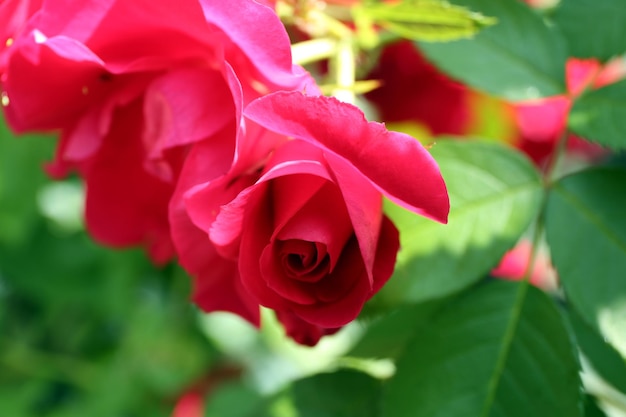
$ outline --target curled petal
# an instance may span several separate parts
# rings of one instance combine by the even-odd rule
[[[419,142],[407,135],[389,131],[381,124],[366,121],[362,112],[356,107],[339,101],[333,98],[306,96],[297,92],[277,92],[257,99],[246,108],[244,115],[271,130],[316,144],[349,161],[385,195],[397,204],[440,222],[446,222],[449,209],[449,201],[445,184],[435,161]]]
[[[306,80],[306,75],[293,68],[289,38],[282,24],[273,10],[254,1],[242,0],[231,0],[227,3],[218,1],[200,0],[206,19],[210,22],[221,28],[247,57],[257,69],[261,77],[278,87],[294,89]],[[260,26],[259,22],[264,22]],[[273,45],[269,49],[268,45]]]

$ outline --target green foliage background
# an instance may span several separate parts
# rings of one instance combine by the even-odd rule
[[[80,185],[74,178],[58,184],[46,179],[41,166],[52,154],[54,139],[46,137],[13,137],[3,125],[0,136],[0,414],[8,416],[168,416],[175,401],[188,384],[199,378],[215,359],[215,350],[198,329],[194,308],[188,301],[189,284],[186,276],[173,265],[158,270],[137,250],[116,251],[100,247],[88,237],[81,226]]]

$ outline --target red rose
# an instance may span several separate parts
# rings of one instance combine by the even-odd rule
[[[382,211],[382,196],[438,221],[446,221],[449,205],[445,184],[433,159],[416,140],[406,135],[387,131],[382,124],[367,122],[359,109],[331,98],[306,96],[299,93],[274,93],[254,101],[246,109],[246,116],[266,129],[294,139],[276,143],[278,147],[260,172],[250,171],[195,186],[185,193],[184,201],[190,222],[174,230],[191,232],[193,223],[215,247],[186,244],[188,255],[181,251],[181,259],[196,259],[191,264],[204,267],[204,274],[196,279],[196,289],[214,287],[196,299],[204,310],[222,309],[235,312],[258,324],[258,304],[277,310],[289,334],[301,343],[314,344],[321,335],[332,332],[356,318],[364,303],[381,288],[393,272],[398,245],[398,231]],[[212,254],[213,269],[206,260],[206,254]],[[175,233],[182,242],[190,242],[180,233]]]
[[[365,96],[376,105],[380,115],[380,119],[386,122],[396,122],[413,121],[425,125],[433,135],[450,134],[463,134],[468,130],[472,116],[470,106],[471,94],[467,87],[449,78],[429,62],[410,41],[403,40],[385,47],[375,68],[367,78],[380,80],[383,85]]]
[[[235,151],[235,136],[243,105],[262,94],[279,89],[299,88],[303,78],[300,70],[293,72],[289,41],[283,26],[273,11],[253,1],[235,0],[227,2],[190,0],[162,1],[130,0],[79,1],[48,0],[25,25],[4,54],[6,69],[2,81],[2,90],[10,102],[5,108],[8,121],[17,132],[37,130],[61,130],[61,142],[51,172],[58,177],[75,168],[85,180],[87,189],[86,216],[88,230],[100,241],[113,246],[146,244],[154,260],[163,261],[173,254],[167,215],[168,204],[189,145],[218,136],[230,146],[231,160]]]

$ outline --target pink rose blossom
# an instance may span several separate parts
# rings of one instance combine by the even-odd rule
[[[190,391],[181,396],[178,400],[172,412],[171,417],[200,417],[204,416],[205,402],[202,394],[194,391]]]
[[[191,144],[216,137],[229,149],[231,162],[235,151],[236,126],[240,123],[242,106],[260,95],[279,89],[299,89],[304,78],[302,71],[292,66],[289,41],[283,26],[271,9],[249,0],[234,0],[227,2],[190,0],[164,1],[126,0],[81,1],[48,0],[23,26],[20,32],[3,54],[6,64],[1,87],[9,102],[5,109],[8,122],[16,132],[60,130],[61,140],[55,161],[49,168],[51,175],[60,176],[76,169],[85,180],[87,189],[86,216],[87,227],[96,239],[111,246],[146,245],[155,261],[165,261],[174,254],[168,226],[167,208],[188,148]]]
[[[624,66],[616,61],[603,66],[595,58],[586,60],[570,58],[566,65],[566,77],[568,94],[550,97],[538,100],[518,103],[514,104],[515,120],[519,130],[519,135],[516,145],[533,159],[538,165],[542,165],[552,153],[559,139],[566,132],[567,118],[573,102],[586,88],[598,88],[616,81],[624,77]],[[601,146],[589,142],[571,133],[568,138],[568,151],[577,154],[586,159],[593,160],[607,153]]]
[[[505,254],[498,266],[491,271],[491,275],[498,278],[515,281],[523,279],[528,271],[528,264],[532,256],[533,246],[529,240],[523,239],[512,249]],[[545,290],[554,290],[558,287],[556,273],[550,261],[549,255],[543,250],[539,250],[534,260],[532,271],[530,271],[529,282],[534,285]]]
[[[449,203],[445,185],[434,160],[416,140],[406,135],[387,131],[382,124],[368,122],[356,107],[329,98],[279,92],[257,99],[246,108],[247,126],[267,129],[265,136],[257,132],[247,138],[273,144],[277,147],[263,167],[246,164],[247,170],[234,165],[234,170],[215,180],[202,182],[202,172],[208,164],[188,158],[180,180],[189,191],[177,195],[183,203],[173,201],[172,218],[173,235],[182,263],[195,277],[195,299],[205,311],[227,310],[238,314],[259,325],[259,304],[274,309],[291,337],[303,344],[314,345],[322,335],[331,333],[356,318],[366,301],[380,289],[392,274],[399,244],[398,231],[382,211],[382,196],[418,213],[438,221],[446,222]]]

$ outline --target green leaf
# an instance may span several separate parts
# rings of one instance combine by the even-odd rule
[[[600,168],[587,170],[564,178],[555,184],[548,197],[546,225],[547,238],[555,265],[565,291],[570,301],[588,322],[598,326],[603,333],[622,354],[626,356],[626,217],[623,212],[626,205],[626,170],[614,168]]]
[[[378,416],[381,382],[363,373],[351,370],[341,370],[334,373],[319,374],[302,380],[296,381],[293,386],[295,404],[299,417],[374,417]]]
[[[615,388],[626,394],[626,362],[612,346],[605,342],[603,338],[593,327],[588,324],[574,311],[569,310],[567,316],[570,324],[575,334],[580,349],[598,375]]]
[[[582,58],[590,58],[594,57],[604,60],[626,52],[626,28],[623,23],[626,19],[626,9],[622,0],[562,0],[554,13],[553,19],[567,39],[569,46],[569,55]]]
[[[483,28],[494,24],[496,20],[471,11],[466,8],[452,5],[444,1],[430,0],[422,0],[420,1],[406,1],[398,3],[373,3],[354,6],[355,21],[367,21],[378,24],[391,31],[408,39],[430,41],[446,41],[471,37]]]
[[[525,283],[494,282],[473,288],[452,303],[440,314],[429,322],[407,348],[397,365],[397,373],[388,383],[383,393],[383,417],[529,417],[581,416],[581,396],[576,355],[566,328],[556,307],[546,294]]]
[[[511,248],[526,229],[538,210],[541,194],[541,184],[539,176],[532,164],[521,154],[498,144],[469,141],[441,140],[430,149],[440,167],[450,195],[451,208],[448,225],[436,223],[391,204],[386,206],[386,211],[400,230],[401,247],[395,274],[382,291],[381,298],[394,304],[407,300],[413,302],[443,296],[465,288],[485,276],[499,261],[505,252]]]
[[[574,132],[588,139],[616,149],[626,149],[626,108],[626,80],[624,80],[586,93],[575,102],[568,119],[568,127]]]
[[[241,381],[236,381],[223,384],[210,393],[209,397],[207,398],[204,416],[207,417],[268,417],[272,416],[268,408],[271,401],[269,397],[265,397]]]
[[[419,327],[425,324],[449,300],[433,300],[422,303],[401,306],[385,315],[365,324],[366,330],[362,337],[347,355],[368,358],[394,358],[400,355],[411,338]]]
[[[52,155],[52,147],[55,141],[50,138],[28,136],[18,138],[13,136],[0,116],[0,244],[18,244],[32,227],[37,217],[36,193],[39,187],[46,182],[46,177],[41,167],[42,162]]]
[[[605,413],[598,407],[597,403],[593,397],[587,395],[585,399],[585,408],[584,417],[607,417]]]
[[[471,86],[489,93],[512,100],[522,100],[562,94],[566,91],[564,77],[565,62],[567,57],[565,43],[560,33],[545,23],[540,16],[519,0],[455,0],[454,3],[497,19],[498,23],[483,30],[470,40],[461,40],[445,43],[432,43],[420,42],[419,46],[426,56],[445,72]]]

